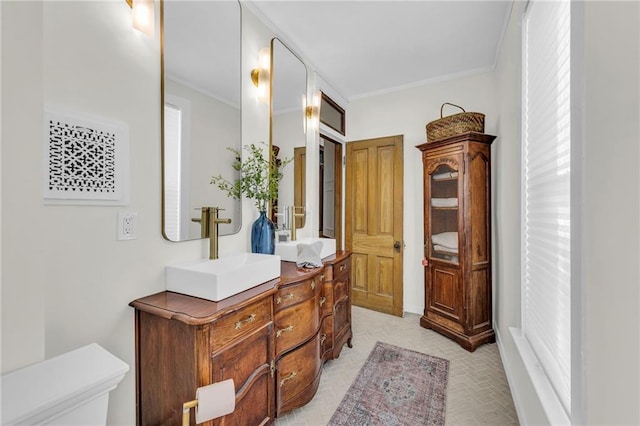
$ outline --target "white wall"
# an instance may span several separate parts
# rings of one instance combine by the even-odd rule
[[[640,424],[640,286],[640,175],[639,171],[640,149],[640,6],[639,2],[585,2],[585,94],[586,108],[584,180],[584,266],[586,309],[585,316],[586,406],[587,424]]]
[[[2,371],[13,370],[20,366],[41,360],[45,353],[44,330],[44,270],[40,267],[33,267],[25,260],[34,259],[41,263],[46,254],[42,242],[46,227],[42,220],[41,194],[42,190],[40,165],[43,148],[41,142],[43,113],[42,48],[42,7],[36,3],[1,2],[2,15],[1,29],[2,33],[2,190],[2,322]]]
[[[7,372],[95,341],[130,365],[131,370],[110,397],[109,424],[135,424],[134,334],[133,309],[127,306],[130,301],[165,289],[164,266],[172,262],[208,256],[207,241],[172,243],[161,238],[160,78],[159,31],[152,40],[132,29],[130,11],[125,2],[2,2],[2,172],[2,372]],[[42,109],[45,102],[127,123],[130,131],[131,185],[130,205],[123,207],[78,206],[44,206],[42,202]],[[268,106],[256,103],[249,71],[256,66],[259,48],[268,46],[272,34],[245,8],[243,12],[243,110],[243,144],[268,139]],[[220,238],[220,255],[248,248],[250,224],[258,215],[250,200],[243,204],[243,225],[240,234]],[[116,219],[118,211],[136,211],[138,215],[137,240],[116,242]]]
[[[45,354],[47,358],[95,341],[128,363],[131,371],[111,396],[110,422],[129,424],[134,417],[134,347],[133,310],[126,305],[134,298],[164,290],[162,264],[172,260],[172,245],[163,241],[160,232],[160,151],[158,42],[131,29],[128,20],[130,12],[126,6],[111,2],[43,2],[43,29],[34,28],[43,36],[42,55],[44,59],[42,71],[44,102],[100,117],[110,118],[128,124],[130,136],[130,206],[116,208],[79,206],[40,206],[40,220],[46,229],[40,240],[45,252],[43,256],[19,259],[22,266],[43,270]],[[134,211],[138,213],[137,239],[132,241],[115,241],[116,215],[118,211]],[[22,157],[28,168],[38,169],[41,154],[34,157]],[[40,191],[25,191],[21,196],[38,203]],[[41,126],[35,115],[31,126]],[[42,145],[40,136],[30,143]]]
[[[406,89],[388,93],[351,100],[347,113],[347,140],[351,141],[395,135],[404,135],[404,238],[405,244],[403,269],[404,277],[404,311],[422,314],[424,307],[424,273],[421,261],[423,254],[423,202],[422,167],[421,152],[414,147],[426,141],[425,124],[440,117],[440,107],[443,102],[450,102],[462,106],[468,111],[486,113],[485,132],[491,134],[495,134],[497,113],[496,108],[496,95],[492,73],[485,73]],[[444,112],[444,116],[461,111],[454,108],[446,106]],[[493,144],[510,143],[499,137]]]

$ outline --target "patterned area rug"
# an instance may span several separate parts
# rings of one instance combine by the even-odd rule
[[[328,425],[351,425],[355,426],[372,425],[444,425],[445,417],[449,362],[450,361],[380,342],[378,341],[330,421]]]

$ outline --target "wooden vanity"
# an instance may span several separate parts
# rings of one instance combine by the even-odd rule
[[[271,423],[276,416],[308,403],[317,391],[324,362],[338,357],[344,344],[351,345],[350,252],[339,251],[336,255],[323,259],[324,267],[308,270],[298,269],[293,262],[282,262],[280,279],[270,281],[218,302],[211,301],[166,291],[133,301],[129,305],[135,308],[137,425],[180,425],[182,420],[182,403],[195,399],[195,392],[198,387],[233,378],[236,392],[236,408],[233,413],[206,424],[213,425],[259,425]],[[196,424],[192,414],[190,424]]]

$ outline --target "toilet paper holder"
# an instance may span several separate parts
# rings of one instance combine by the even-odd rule
[[[183,411],[182,426],[189,426],[190,422],[190,408],[196,408],[196,425],[231,413],[235,410],[235,387],[233,379],[229,379],[224,381],[211,384],[206,386],[200,387],[196,390],[196,399],[183,403]]]
[[[182,425],[185,426],[189,426],[190,422],[190,410],[191,408],[195,408],[198,404],[198,400],[197,399],[183,403],[183,414]]]

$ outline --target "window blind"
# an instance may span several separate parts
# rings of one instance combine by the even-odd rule
[[[537,1],[529,3],[523,22],[523,200],[522,277],[523,283],[522,326],[523,334],[550,382],[568,416],[570,416],[571,398],[571,374],[570,225],[570,154],[571,150],[570,113],[570,1]]]

